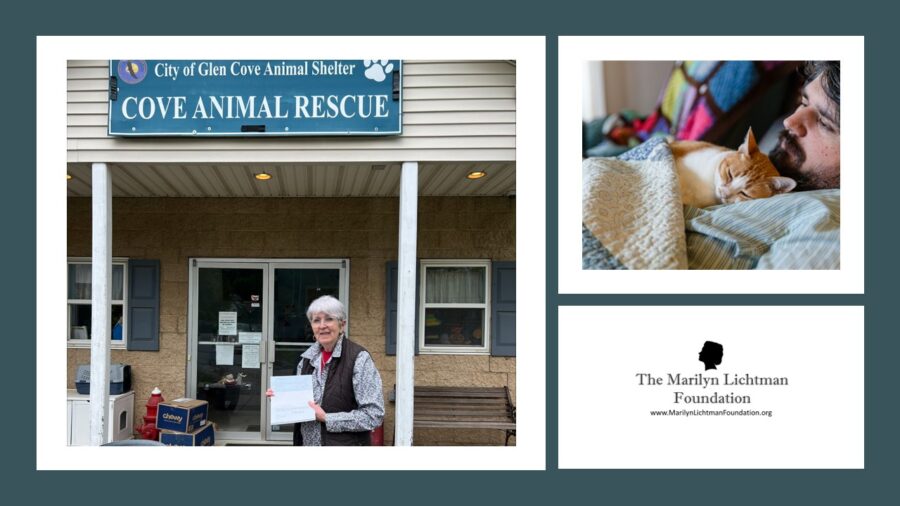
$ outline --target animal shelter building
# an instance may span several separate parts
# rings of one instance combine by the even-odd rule
[[[420,422],[411,402],[413,390],[425,387],[504,389],[512,407],[516,397],[516,66],[514,61],[305,60],[295,61],[94,60],[67,62],[67,389],[76,390],[80,365],[90,365],[92,340],[108,340],[112,364],[128,364],[134,403],[106,420],[127,437],[134,436],[154,387],[168,400],[184,397],[207,400],[218,444],[291,444],[291,425],[270,425],[265,393],[273,376],[295,375],[300,355],[314,343],[305,308],[318,296],[333,295],[348,308],[348,337],[368,349],[381,376],[385,399],[384,442],[395,445],[395,432],[419,445],[502,445],[516,440],[488,424],[449,429]],[[70,412],[69,444],[83,444],[84,418]],[[95,328],[95,311],[109,313],[104,328]],[[99,279],[109,300],[98,299],[93,289]]]

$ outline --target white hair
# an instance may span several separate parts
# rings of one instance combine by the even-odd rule
[[[337,299],[329,295],[325,295],[314,300],[310,305],[306,313],[307,319],[311,321],[314,314],[322,312],[343,322],[346,322],[347,316],[344,305]]]

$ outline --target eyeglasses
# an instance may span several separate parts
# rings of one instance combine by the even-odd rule
[[[335,317],[327,316],[323,318],[319,317],[316,317],[311,320],[312,325],[319,325],[323,323],[329,324],[333,323],[338,320]]]

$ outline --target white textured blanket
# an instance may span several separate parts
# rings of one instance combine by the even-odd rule
[[[676,169],[670,151],[665,143],[657,143],[651,153],[641,153],[645,159],[590,158],[583,161],[583,224],[609,254],[627,269],[684,269],[688,267],[683,211]]]

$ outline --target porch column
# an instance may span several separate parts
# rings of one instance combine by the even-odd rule
[[[415,336],[417,217],[418,162],[404,162],[402,166],[400,189],[398,268],[397,332],[396,367],[395,432],[395,446],[411,446],[413,435],[413,399]]]
[[[91,430],[90,444],[97,447],[106,441],[108,420],[110,343],[111,335],[111,295],[112,273],[111,259],[112,223],[112,206],[110,173],[106,163],[92,163],[92,267],[91,290],[91,372],[90,380]]]

